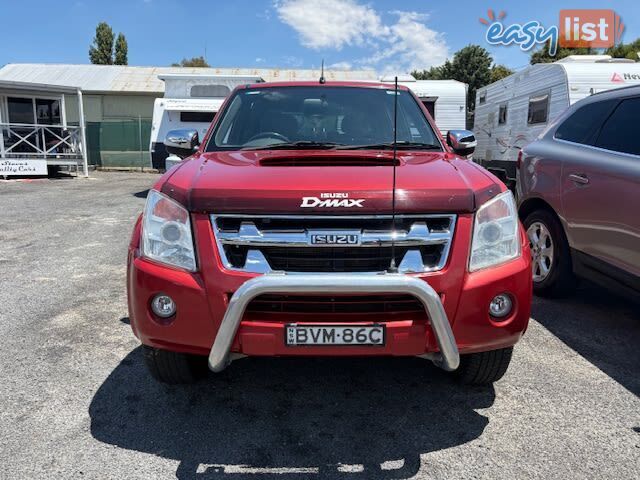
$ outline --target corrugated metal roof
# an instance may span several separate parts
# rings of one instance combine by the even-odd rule
[[[85,93],[99,92],[146,93],[160,94],[164,93],[164,82],[159,79],[158,75],[170,73],[221,75],[242,75],[262,77],[267,81],[312,80],[320,77],[320,69],[295,70],[291,69],[242,68],[141,67],[131,66],[50,64],[9,64],[0,69],[0,80],[28,82],[61,86],[79,86]],[[376,80],[377,76],[374,70],[347,71],[325,70],[326,80]]]

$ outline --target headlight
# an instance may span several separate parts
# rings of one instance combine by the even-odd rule
[[[189,213],[183,206],[166,196],[155,190],[151,190],[148,195],[143,217],[142,232],[142,255],[152,260],[191,271],[195,271],[196,267],[195,255],[190,222]]]
[[[469,271],[474,271],[506,262],[519,256],[521,252],[518,218],[514,199],[511,191],[506,191],[493,198],[480,207],[475,216],[472,244],[469,265]]]

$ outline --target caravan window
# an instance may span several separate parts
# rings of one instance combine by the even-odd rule
[[[527,124],[535,124],[546,123],[548,119],[549,99],[549,93],[544,93],[546,94],[534,96],[529,98],[528,117]]]
[[[583,144],[592,144],[594,135],[600,127],[603,120],[607,118],[617,103],[617,100],[607,100],[598,102],[589,103],[578,109],[567,118],[557,129],[554,136],[557,139]]]
[[[499,106],[498,123],[500,125],[505,124],[507,120],[507,104],[503,104]]]
[[[223,98],[227,96],[230,92],[230,87],[223,85],[195,85],[191,87],[190,96],[194,98]]]
[[[206,123],[211,123],[214,117],[216,112],[190,112],[184,111],[180,113],[180,121],[183,122]]]

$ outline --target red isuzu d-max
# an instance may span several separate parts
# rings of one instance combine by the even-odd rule
[[[476,144],[471,131],[450,131],[444,141],[422,103],[406,88],[386,84],[323,82],[261,83],[239,87],[228,98],[201,143],[195,131],[171,131],[165,141],[168,151],[188,158],[164,174],[149,193],[144,212],[136,223],[128,254],[128,303],[132,329],[144,346],[146,364],[154,378],[167,383],[191,382],[210,369],[217,373],[235,359],[245,356],[421,356],[469,383],[490,383],[502,377],[511,361],[512,348],[528,327],[532,287],[529,245],[521,227],[512,195],[494,176],[467,159]]]

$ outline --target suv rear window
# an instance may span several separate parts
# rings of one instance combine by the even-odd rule
[[[622,100],[603,126],[596,142],[596,146],[605,149],[628,154],[640,155],[640,143],[638,140],[638,126],[640,123],[640,98],[630,98]]]
[[[603,120],[607,119],[613,109],[619,100],[607,100],[587,104],[579,108],[562,123],[556,131],[555,138],[577,143],[582,144],[593,144],[593,137],[601,125]]]

